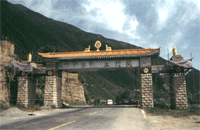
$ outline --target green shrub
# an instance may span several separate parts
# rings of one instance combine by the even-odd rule
[[[36,94],[36,98],[35,105],[40,104],[38,105],[43,106],[44,104],[44,94],[42,93],[43,94],[37,93]]]
[[[22,109],[25,108],[26,108],[23,104],[17,103],[16,107],[17,105],[17,108],[21,109],[22,107]]]
[[[6,110],[9,108],[10,108],[10,106],[3,104],[5,103],[0,103],[0,109],[1,111]]]
[[[94,100],[94,105],[99,106],[100,104],[100,98],[98,98]]]
[[[51,108],[54,109],[57,107],[55,105],[51,105]]]

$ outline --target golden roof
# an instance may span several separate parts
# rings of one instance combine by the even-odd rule
[[[108,51],[105,50],[101,51],[92,51],[86,52],[82,51],[68,52],[57,52],[51,53],[53,52],[43,53],[37,53],[43,57],[48,58],[81,58],[88,57],[86,58],[95,57],[102,57],[113,56],[117,57],[126,56],[133,56],[150,55],[160,51],[160,48],[156,49],[152,49],[148,48],[150,49],[124,49]]]

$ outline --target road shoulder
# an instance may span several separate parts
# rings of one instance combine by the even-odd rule
[[[186,117],[176,117],[168,116],[164,115],[164,116],[159,115],[155,116],[148,113],[146,113],[147,118],[145,118],[149,121],[149,125],[150,129],[155,130],[165,129],[176,130],[183,130],[181,129],[188,130],[199,130],[200,126],[200,116],[194,115]]]
[[[124,111],[120,113],[122,114],[120,115],[119,115],[118,119],[115,121],[117,122],[113,124],[114,128],[115,130],[116,128],[122,130],[134,129],[141,130],[149,130],[149,124],[148,120],[144,118],[142,113],[140,109],[138,108],[126,108],[122,110]]]
[[[57,114],[63,113],[64,112],[68,112],[75,111],[79,109],[82,109],[80,108],[75,108],[71,109],[59,109],[43,110],[31,112],[24,112],[27,113],[28,116],[16,117],[12,117],[0,116],[0,126],[5,125],[11,123],[15,123],[21,121],[26,121],[37,118],[41,118],[47,116],[51,116]]]

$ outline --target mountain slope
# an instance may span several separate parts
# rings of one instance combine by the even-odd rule
[[[21,5],[14,5],[6,1],[1,1],[1,36],[7,36],[10,40],[14,42],[16,47],[15,52],[21,59],[26,60],[28,52],[33,52],[33,60],[36,61],[38,60],[37,52],[49,52],[56,51],[60,52],[65,51],[82,51],[91,44],[91,50],[95,50],[97,49],[93,46],[96,40],[100,40],[102,44],[101,50],[105,50],[105,43],[112,47],[112,49],[130,49],[141,48],[136,46],[126,43],[106,38],[100,35],[85,32],[74,26],[69,24],[57,21],[47,18],[40,14],[32,11],[25,7]],[[115,98],[118,94],[123,93],[126,88],[131,91],[136,88],[139,88],[140,84],[139,79],[139,70],[127,71],[112,71],[90,72],[79,72],[79,79],[84,83],[84,87],[86,92],[90,98],[96,98],[98,97],[102,99],[111,98]],[[187,81],[188,91],[194,93],[193,87],[195,87],[195,92],[198,91],[199,93],[199,71],[195,69],[194,76],[190,73],[187,77]],[[154,64],[165,64],[166,61],[160,57],[151,62]],[[153,84],[158,89],[163,89],[164,80],[161,84]],[[136,95],[133,91],[132,96]],[[153,76],[155,81],[157,77]]]
[[[32,11],[25,7],[21,5],[14,5],[7,2],[1,2],[2,4],[1,16],[2,35],[8,36],[10,40],[14,40],[17,48],[22,47],[20,52],[18,48],[16,51],[20,56],[22,58],[26,58],[22,55],[27,54],[30,51],[38,51],[42,47],[47,46],[45,45],[53,46],[59,51],[83,51],[89,45],[93,45],[97,39],[102,42],[102,48],[100,49],[105,49],[105,44],[111,45],[113,49],[128,48],[136,48],[138,47],[128,44],[115,44],[117,43],[122,43],[117,41],[106,39],[99,35],[87,33],[71,25],[61,22],[50,19],[45,17],[38,13]],[[94,46],[91,46],[91,49],[95,50]]]

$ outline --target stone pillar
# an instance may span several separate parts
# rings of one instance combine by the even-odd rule
[[[141,107],[144,108],[152,108],[154,107],[153,94],[153,87],[152,78],[152,74],[140,74],[141,80],[141,88],[140,93],[141,97],[140,95],[141,101],[140,99],[141,103]]]
[[[29,105],[34,105],[35,101],[36,89],[36,79],[32,78],[24,77],[19,77],[17,78],[18,80],[18,87],[17,100],[17,104],[24,105],[26,107],[31,106]]]
[[[174,97],[172,102],[174,102],[175,108],[178,109],[188,109],[187,95],[186,86],[186,81],[184,73],[174,73],[172,76],[171,83],[173,87]]]
[[[57,107],[55,108],[61,107],[61,89],[62,79],[56,76],[46,76],[45,86],[44,97],[44,107],[48,108],[51,107]]]

